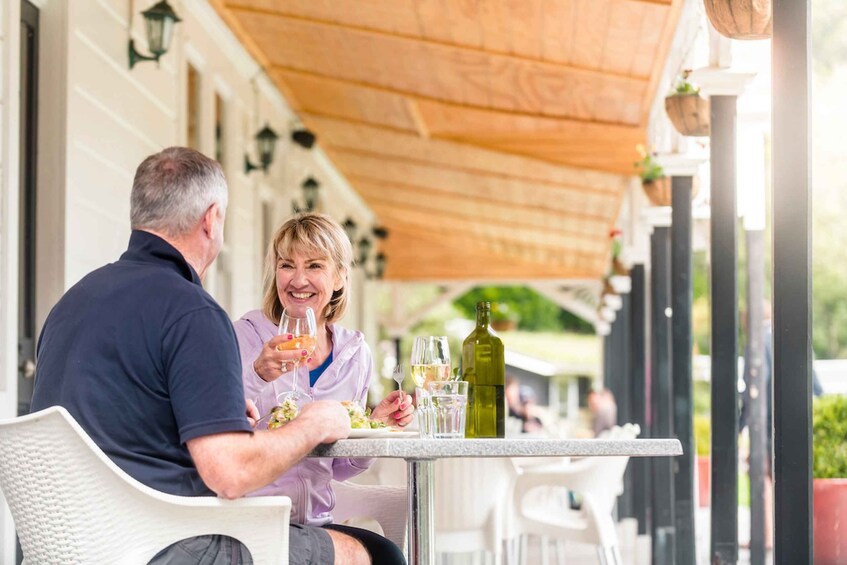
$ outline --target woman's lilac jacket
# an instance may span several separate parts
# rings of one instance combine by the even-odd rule
[[[331,480],[343,481],[364,471],[370,466],[372,459],[326,458],[305,458],[270,484],[247,496],[284,495],[292,499],[291,522],[318,526],[332,522],[331,512],[335,504],[335,497],[330,484]],[[362,333],[333,324],[328,326],[332,336],[333,360],[317,381],[313,393],[315,399],[354,400],[365,399],[373,368],[372,355]],[[257,309],[248,313],[233,324],[241,353],[243,383],[246,397],[255,401],[261,416],[266,414],[277,404],[276,395],[292,389],[293,372],[288,372],[269,384],[256,374],[253,364],[265,343],[277,334],[277,327]],[[301,368],[297,373],[297,390],[307,392],[309,388],[308,370]]]

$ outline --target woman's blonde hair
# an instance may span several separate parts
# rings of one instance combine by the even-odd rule
[[[269,244],[266,257],[265,274],[266,289],[263,300],[262,312],[270,320],[278,325],[283,310],[276,283],[276,269],[279,258],[289,258],[296,254],[321,257],[331,262],[343,281],[341,289],[334,291],[324,313],[315,313],[319,319],[323,317],[329,324],[341,318],[348,307],[350,279],[353,259],[353,252],[351,244],[342,227],[328,215],[308,212],[296,215],[288,220],[276,231]]]

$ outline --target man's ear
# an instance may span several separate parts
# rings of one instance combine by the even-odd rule
[[[217,203],[213,203],[206,211],[202,220],[202,224],[204,235],[209,239],[213,239],[215,236],[218,222],[223,221],[219,212],[219,207]]]

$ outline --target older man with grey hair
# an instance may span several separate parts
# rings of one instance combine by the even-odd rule
[[[234,330],[225,312],[202,287],[202,280],[222,247],[227,198],[226,182],[220,164],[189,148],[171,147],[145,159],[137,169],[131,196],[131,234],[128,249],[117,261],[94,271],[68,290],[49,314],[39,339],[33,410],[63,405],[116,464],[142,483],[163,492],[185,496],[215,495],[234,499],[271,482],[319,444],[346,437],[350,430],[348,414],[338,401],[320,401],[305,406],[297,419],[278,431],[255,431],[256,409],[243,395],[240,360]],[[340,533],[311,527],[291,526],[289,561],[294,564],[369,563],[368,555],[360,543]],[[250,563],[249,552],[234,539],[212,535],[185,540],[163,550],[151,563]]]

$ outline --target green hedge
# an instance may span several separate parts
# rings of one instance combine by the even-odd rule
[[[813,419],[814,425],[813,434],[814,478],[847,478],[847,397],[836,395],[829,395],[814,400]]]

